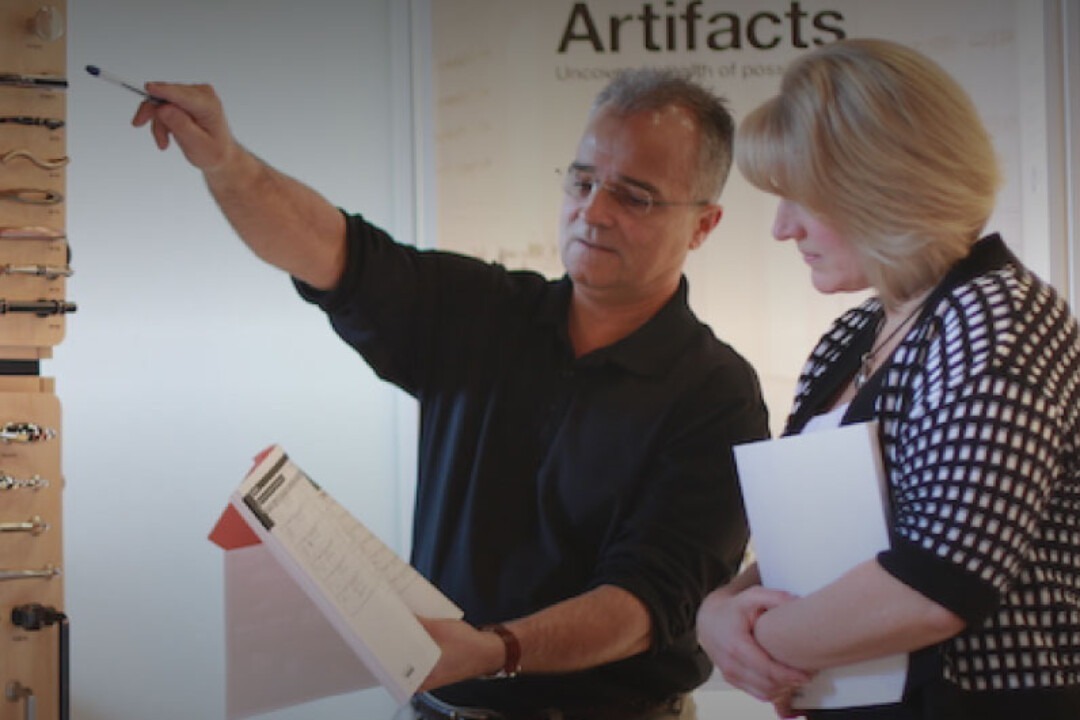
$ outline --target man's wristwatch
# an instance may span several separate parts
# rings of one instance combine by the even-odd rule
[[[504,643],[505,653],[503,665],[501,669],[495,673],[484,677],[488,679],[514,678],[521,672],[521,646],[517,637],[505,626],[499,623],[480,627],[481,631],[491,632],[499,636]]]

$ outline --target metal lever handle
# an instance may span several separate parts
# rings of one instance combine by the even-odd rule
[[[34,536],[39,535],[49,529],[48,523],[44,522],[41,517],[36,515],[25,522],[0,522],[0,533],[27,532]]]
[[[73,275],[73,270],[67,266],[57,266],[41,264],[19,265],[6,264],[0,266],[0,274],[7,275],[20,275],[42,277],[46,279],[51,280],[61,277],[69,277]]]
[[[50,566],[37,570],[30,569],[12,570],[8,570],[0,569],[0,581],[40,578],[45,578],[50,579],[60,574],[60,569]]]
[[[0,299],[0,314],[15,313],[31,313],[40,317],[44,317],[75,312],[78,306],[74,303],[63,300],[49,300],[45,299],[34,301],[27,301]]]
[[[8,700],[12,702],[24,701],[24,720],[36,720],[36,697],[31,689],[23,685],[17,681],[10,681],[5,688],[5,695]]]

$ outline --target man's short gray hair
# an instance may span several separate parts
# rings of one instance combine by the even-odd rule
[[[732,149],[734,130],[734,121],[727,107],[726,99],[714,93],[691,79],[688,72],[675,69],[647,67],[620,71],[596,97],[593,104],[594,112],[602,107],[626,115],[644,111],[657,110],[674,105],[689,111],[699,125],[701,142],[698,165],[692,185],[701,199],[717,201],[728,176],[732,162]]]

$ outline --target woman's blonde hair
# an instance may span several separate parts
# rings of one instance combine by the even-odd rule
[[[783,75],[780,92],[748,115],[738,128],[735,145],[736,163],[747,180],[759,188],[797,202],[832,225],[852,242],[861,255],[867,277],[886,303],[902,302],[937,283],[953,263],[965,256],[982,231],[992,211],[1001,178],[992,141],[968,95],[957,82],[932,60],[905,46],[883,40],[847,39],[824,46],[794,60]]]

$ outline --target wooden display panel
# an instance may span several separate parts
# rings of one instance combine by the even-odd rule
[[[40,227],[61,235],[65,234],[65,200],[55,204],[34,204],[5,199],[5,193],[23,189],[53,193],[64,199],[66,192],[66,172],[64,168],[50,169],[43,168],[20,156],[0,163],[0,228]],[[62,341],[65,333],[65,316],[61,314],[40,317],[30,314],[0,313],[0,345],[38,348],[54,346]],[[45,127],[2,123],[0,127],[0,160],[10,153],[24,150],[41,160],[55,160],[66,158],[66,133],[64,127],[51,130]],[[66,117],[66,98],[62,91],[0,87],[0,116]],[[19,263],[68,266],[68,247],[65,240],[18,239],[0,238],[0,263]],[[41,278],[0,275],[0,299],[8,301],[65,300],[65,281],[45,281]]]
[[[36,475],[49,482],[48,486],[36,489],[16,488],[0,491],[0,523],[22,523],[37,517],[49,526],[38,534],[23,532],[0,533],[0,571],[54,569],[62,571],[62,478],[60,443],[62,435],[60,402],[52,392],[52,380],[33,377],[5,377],[0,382],[0,426],[10,422],[30,422],[56,432],[54,439],[27,444],[0,442],[0,472],[17,479],[26,479]],[[33,691],[38,718],[57,718],[59,710],[58,683],[60,668],[59,639],[61,627],[57,624],[30,631],[17,627],[11,621],[12,609],[34,603],[63,612],[63,574],[46,578],[0,580],[0,686],[0,691],[13,681]],[[0,698],[0,720],[23,720],[25,716],[25,700],[12,701]]]
[[[18,374],[0,376],[0,429],[10,424],[28,423],[54,432],[52,439],[23,443],[0,439],[0,720],[54,720],[61,716],[61,628],[64,612],[62,495],[60,406],[52,379]],[[33,273],[36,266],[62,270],[69,265],[70,255],[66,237],[66,87],[67,71],[66,43],[67,7],[66,0],[0,0],[0,73],[7,77],[50,79],[53,87],[24,82],[0,84],[0,229],[43,228],[52,239],[0,238],[0,308],[10,310],[12,303],[67,303],[65,278]],[[0,312],[0,360],[33,360],[51,357],[52,347],[64,339],[64,313]],[[16,609],[35,611],[39,607],[53,613],[37,627],[16,623],[11,613]],[[6,272],[12,266],[31,269],[31,275]],[[33,693],[30,701],[24,696],[7,691],[19,689]]]
[[[57,161],[67,158],[65,127],[53,128],[5,122],[0,124],[0,227],[40,226],[65,234],[65,214],[66,172],[64,167],[42,168],[25,157],[8,154],[24,150],[41,161]],[[4,0],[0,5],[0,74],[67,79],[66,43],[67,3],[63,0]],[[0,315],[0,356],[9,359],[31,359],[51,356],[48,349],[62,341],[65,333],[65,316],[61,314],[42,316],[6,313]],[[62,88],[0,86],[0,117],[33,117],[66,121],[66,90]],[[1,239],[0,263],[54,264],[60,252],[66,255],[61,264],[66,265],[67,247],[42,241]],[[63,281],[43,283],[39,278],[21,278],[16,283],[0,274],[0,300],[12,301],[65,300]],[[62,200],[54,205],[17,202],[5,198],[5,193],[20,189],[54,192]]]

